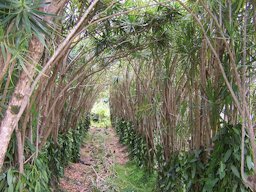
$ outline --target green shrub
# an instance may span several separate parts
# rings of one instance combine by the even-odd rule
[[[233,125],[225,125],[219,132],[214,139],[214,148],[212,152],[208,163],[206,166],[206,171],[204,177],[202,181],[204,184],[203,188],[203,192],[210,192],[214,191],[219,192],[242,191],[250,191],[245,188],[240,175],[240,163],[241,165],[240,157],[241,151],[240,147],[241,141],[241,125],[231,126]],[[245,145],[245,161],[246,159],[245,166],[246,164],[245,170],[248,175],[252,172],[253,166],[251,149],[250,148],[248,139],[247,137]]]
[[[200,149],[199,151],[189,152],[182,152],[174,154],[172,154],[171,160],[165,165],[161,167],[159,167],[158,174],[158,191],[164,191],[162,192],[171,191],[179,192],[194,191],[201,191],[200,188],[200,181],[201,177],[204,173],[205,166],[204,165],[201,160],[202,155],[203,157],[203,153]]]
[[[56,185],[60,177],[62,177],[64,173],[64,167],[68,165],[69,162],[77,162],[80,157],[80,148],[83,141],[85,135],[88,130],[90,125],[90,120],[88,116],[84,121],[80,122],[76,129],[71,129],[67,132],[59,135],[58,140],[58,146],[51,140],[49,140],[45,147],[39,154],[39,156],[30,163],[25,164],[24,169],[24,174],[20,175],[15,167],[11,167],[4,172],[0,177],[0,191],[7,192],[19,191],[30,192],[30,191],[37,192],[48,192],[52,191],[51,187]],[[30,143],[26,142],[25,148],[32,153],[35,151],[35,147]],[[12,159],[8,158],[8,162]],[[9,162],[8,164],[13,164]]]
[[[170,161],[166,162],[163,157],[163,151],[162,146],[156,145],[154,160],[154,164],[151,166],[149,158],[153,158],[150,155],[145,138],[136,132],[132,124],[123,120],[116,119],[114,123],[116,131],[120,139],[120,142],[128,146],[129,151],[132,158],[138,165],[143,166],[151,170],[155,167],[158,173],[157,184],[157,191],[166,192],[214,192],[242,192],[249,191],[243,184],[240,173],[240,157],[241,151],[240,147],[241,143],[241,125],[235,125],[224,124],[217,134],[213,139],[214,146],[212,150],[206,149],[202,149],[195,151],[178,152],[172,154]],[[248,138],[245,138],[245,163],[246,165],[245,170],[247,175],[251,174],[253,170],[252,154]]]
[[[129,152],[131,159],[133,159],[137,164],[137,165],[145,168],[149,171],[151,171],[153,167],[152,166],[149,162],[150,156],[147,149],[147,145],[145,137],[141,135],[136,132],[132,123],[117,119],[115,123],[115,127],[118,137],[119,135],[120,142],[128,147]]]
[[[11,168],[1,175],[0,180],[0,191],[7,192],[12,192],[17,191],[28,192],[32,191],[37,192],[49,192],[51,191],[50,184],[50,177],[51,173],[48,166],[47,167],[48,161],[45,155],[41,154],[34,162],[30,164],[26,164],[24,167],[24,174],[22,175],[21,176],[15,168]]]
[[[164,192],[170,191],[179,192],[197,191],[208,192],[242,192],[249,191],[242,182],[240,174],[240,159],[241,125],[231,126],[233,125],[225,125],[220,130],[214,139],[214,146],[213,150],[209,155],[209,152],[201,150],[192,152],[182,152],[172,155],[171,160],[166,165],[162,164],[163,166],[159,168],[158,175],[158,190]],[[246,162],[246,172],[248,175],[252,172],[253,166],[250,147],[249,147],[248,137],[246,140],[246,152],[245,156]],[[205,163],[201,160],[206,158],[206,154],[208,157]]]

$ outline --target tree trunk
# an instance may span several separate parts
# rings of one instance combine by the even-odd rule
[[[31,77],[33,77],[35,73],[35,69],[34,67],[39,61],[42,55],[44,48],[43,46],[38,39],[34,36],[33,36],[29,46],[29,54],[28,58],[32,58],[32,63],[28,63],[27,61],[26,69],[27,67],[27,72],[23,71],[16,86],[14,93],[10,101],[5,115],[0,125],[0,147],[1,145],[0,152],[0,170],[2,169],[4,161],[5,156],[11,136],[17,124],[17,119],[19,119],[19,112],[24,99],[27,98],[27,94],[28,94],[31,83]]]
[[[30,95],[30,91],[32,80],[36,72],[35,66],[38,64],[42,56],[44,50],[44,46],[40,42],[34,35],[29,44],[28,54],[26,58],[26,71],[23,70],[19,78],[19,80],[15,88],[14,92],[10,101],[4,117],[0,125],[0,173],[3,167],[5,156],[9,143],[12,134],[25,108],[24,104],[24,100],[27,105]],[[50,5],[47,8],[46,6],[44,11],[49,13],[56,14],[64,5],[67,0],[52,0]],[[46,20],[48,21],[52,18],[47,16]]]

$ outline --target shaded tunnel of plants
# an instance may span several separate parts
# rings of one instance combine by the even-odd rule
[[[123,1],[101,0],[86,1],[80,0],[6,0],[0,2],[0,168],[0,191],[48,191],[57,190],[59,178],[63,176],[64,167],[70,162],[77,162],[79,158],[79,150],[90,125],[90,111],[102,91],[109,90],[109,102],[112,125],[120,138],[120,142],[128,147],[130,158],[149,173],[157,173],[156,191],[167,192],[202,192],[256,191],[256,183],[255,106],[255,53],[256,5],[254,0],[191,0],[157,1],[131,0]]]

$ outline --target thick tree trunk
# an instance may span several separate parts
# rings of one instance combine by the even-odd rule
[[[44,50],[44,46],[40,42],[34,35],[30,41],[28,53],[26,67],[26,71],[23,70],[20,77],[18,82],[15,88],[15,90],[10,101],[4,117],[0,125],[0,173],[3,167],[5,156],[9,143],[12,134],[22,114],[20,111],[21,108],[25,108],[23,107],[24,101],[29,99],[30,93],[31,83],[36,71],[35,67],[39,62],[42,56]],[[64,6],[66,0],[52,0],[48,8],[46,6],[44,11],[55,14],[59,11],[60,8]],[[45,19],[49,21],[52,18],[49,17]]]
[[[35,68],[34,67],[39,61],[42,55],[44,48],[43,46],[38,39],[34,36],[30,42],[29,49],[29,54],[28,58],[33,58],[33,59],[32,63],[27,63],[26,68],[27,68],[27,72],[23,71],[16,86],[14,93],[10,101],[5,115],[0,125],[0,169],[2,168],[4,161],[5,156],[11,136],[17,124],[17,119],[19,119],[19,111],[23,102],[23,101],[27,96],[31,83],[31,77],[33,77],[35,72]]]

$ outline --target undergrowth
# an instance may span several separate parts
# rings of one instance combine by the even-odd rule
[[[250,191],[243,184],[240,173],[240,157],[241,151],[240,147],[241,139],[241,124],[235,125],[223,124],[223,126],[213,139],[214,146],[211,150],[202,147],[200,150],[179,152],[173,153],[169,161],[167,161],[162,158],[163,154],[162,148],[158,146],[155,150],[154,165],[153,169],[157,172],[157,186],[156,191],[161,192],[245,192]],[[142,136],[136,133],[131,123],[121,120],[116,120],[114,125],[121,142],[128,146],[130,154],[137,164],[147,166],[149,157],[151,158],[147,152],[146,143]],[[245,148],[245,167],[246,175],[250,175],[253,170],[252,153],[249,144],[248,137],[246,137]]]
[[[55,190],[58,183],[59,178],[63,176],[64,172],[64,167],[68,165],[69,162],[77,162],[80,156],[80,152],[79,150],[82,143],[84,137],[89,128],[90,124],[89,116],[81,122],[76,129],[71,129],[67,132],[59,135],[57,145],[50,139],[44,148],[40,152],[37,158],[32,158],[29,162],[25,164],[24,169],[24,174],[19,174],[17,169],[17,165],[11,168],[5,170],[0,176],[0,192],[14,192],[18,191],[27,192],[48,192]],[[29,142],[25,147],[25,151],[28,151],[32,154],[34,154],[36,149],[34,145]],[[14,164],[14,159],[7,159],[9,165]],[[11,148],[7,151],[13,151]]]
[[[149,174],[144,170],[139,168],[136,164],[136,163],[131,161],[124,165],[115,164],[113,167],[114,176],[109,179],[108,183],[110,186],[111,191],[122,192],[150,192],[154,191],[156,180],[156,174]]]
[[[121,120],[122,121],[117,121],[114,123],[116,131],[116,132],[119,137],[120,142],[128,147],[130,157],[138,166],[142,167],[148,171],[151,172],[153,167],[152,168],[153,164],[148,160],[152,158],[150,153],[148,153],[146,140],[145,137],[137,133],[136,132],[133,125],[129,122],[128,122]]]

